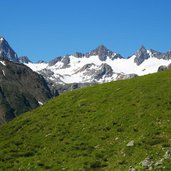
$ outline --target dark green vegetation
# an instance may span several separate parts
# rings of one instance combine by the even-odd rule
[[[12,121],[0,127],[0,170],[8,171],[29,170],[49,170],[60,171],[64,170],[73,171],[87,171],[96,170],[100,171],[105,170],[109,171],[126,170],[131,166],[140,170],[144,170],[140,163],[149,156],[153,162],[152,166],[154,170],[171,170],[171,160],[168,158],[163,160],[162,168],[158,169],[154,169],[154,165],[158,160],[163,159],[166,152],[171,149],[171,70],[159,73],[153,74],[128,80],[113,82],[81,89],[74,91],[65,93],[49,101],[43,106],[16,118]],[[133,140],[135,145],[128,147],[127,143]]]
[[[0,58],[0,111],[0,124],[4,124],[3,123],[12,119],[18,115],[22,113],[35,108],[39,106],[38,101],[40,101],[43,103],[47,101],[47,100],[51,98],[51,94],[46,82],[43,77],[34,72],[29,68],[22,64],[11,62],[7,60],[4,59],[6,58]]]

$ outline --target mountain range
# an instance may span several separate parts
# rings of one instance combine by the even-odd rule
[[[36,107],[39,101],[43,103],[52,97],[60,94],[63,92],[100,83],[108,82],[132,78],[143,75],[159,71],[166,70],[168,65],[171,63],[171,51],[164,53],[159,52],[151,49],[149,50],[143,46],[130,57],[126,58],[121,55],[110,50],[103,45],[99,46],[93,50],[87,53],[83,53],[77,52],[71,55],[60,56],[53,59],[48,62],[41,61],[34,63],[26,56],[18,57],[17,53],[13,49],[6,40],[2,37],[0,37],[0,52],[1,62],[0,66],[2,71],[1,74],[1,90],[2,106],[4,106],[4,101],[6,106],[1,115],[1,122],[7,121],[24,112],[31,109]],[[34,105],[30,105],[25,101],[25,107],[18,103],[17,111],[15,107],[17,106],[13,98],[12,103],[6,95],[5,96],[4,88],[2,88],[3,83],[5,86],[3,87],[10,87],[11,90],[6,93],[10,95],[12,90],[17,85],[16,91],[12,94],[21,94],[17,92],[25,93],[26,91],[30,93],[33,98],[36,99]],[[39,93],[33,93],[38,90]],[[42,99],[41,97],[47,97]],[[15,86],[13,84],[14,81]],[[38,96],[34,95],[38,94]],[[25,95],[25,99],[27,99]]]
[[[55,94],[59,94],[63,92],[82,87],[94,84],[108,82],[112,81],[132,78],[138,76],[145,75],[151,73],[157,72],[159,67],[164,65],[165,67],[171,63],[171,51],[164,53],[159,52],[151,49],[149,50],[143,46],[133,54],[130,57],[126,58],[121,55],[110,50],[103,45],[99,46],[93,50],[87,53],[83,53],[77,52],[71,55],[60,56],[53,59],[48,62],[44,62],[43,59],[36,63],[32,63],[30,59],[26,56],[19,57],[14,50],[13,50],[5,39],[1,37],[0,40],[0,56],[4,57],[9,60],[15,62],[23,63],[29,67],[34,71],[42,75],[46,80],[51,90]]]
[[[36,63],[38,64],[27,62],[29,63],[24,63],[28,66],[33,70],[43,75],[45,79],[52,83],[53,86],[65,85],[72,84],[70,85],[77,83],[78,87],[81,84],[91,84],[109,82],[114,80],[118,80],[132,78],[138,76],[156,72],[161,65],[167,65],[171,63],[171,52],[163,53],[158,52],[153,50],[148,50],[143,46],[136,52],[128,58],[125,58],[118,54],[111,51],[103,45],[100,46],[88,53],[84,54],[80,53],[76,53],[72,55],[67,55],[62,57],[58,57],[48,62]]]

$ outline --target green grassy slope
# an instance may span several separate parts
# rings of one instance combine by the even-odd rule
[[[0,170],[50,170],[59,171],[63,170],[76,171],[107,170],[111,171],[120,170],[128,170],[130,166],[141,169],[143,167],[139,163],[149,156],[154,164],[152,165],[153,169],[155,162],[163,158],[166,151],[171,150],[171,71],[167,71],[133,79],[108,83],[78,90],[71,92],[65,93],[54,99],[49,101],[45,105],[23,115],[0,127]],[[171,159],[164,159],[162,164],[163,170],[171,170]],[[134,139],[134,146],[127,148],[127,143]]]

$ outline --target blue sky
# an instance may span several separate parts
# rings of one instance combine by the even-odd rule
[[[104,44],[110,49],[121,54],[126,57],[134,53],[142,44],[147,48],[155,49],[163,52],[171,50],[171,0],[28,0],[0,0],[0,9],[1,13],[0,22],[0,35],[4,36],[19,56],[26,55],[33,61],[36,61],[42,59],[47,61],[60,55],[71,54],[77,51],[84,52],[90,51],[99,45]]]

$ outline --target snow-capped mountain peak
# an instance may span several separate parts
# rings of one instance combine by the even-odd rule
[[[139,65],[145,61],[143,60],[149,59],[147,58],[151,58],[150,57],[148,50],[143,46],[134,54],[136,56],[134,60],[134,62],[138,65]]]
[[[95,83],[93,82],[99,83],[106,82],[119,79],[124,79],[131,78],[137,75],[143,75],[155,72],[157,72],[159,66],[164,65],[168,65],[171,61],[171,53],[167,52],[168,53],[160,53],[156,51],[147,49],[143,46],[138,50],[129,58],[124,58],[120,55],[111,51],[102,44],[93,50],[85,54],[81,53],[76,53],[72,55],[67,55],[58,57],[54,59],[47,63],[31,64],[32,63],[26,64],[35,71],[43,75],[47,80],[56,84],[70,84],[77,83],[81,84],[90,83]]]
[[[99,58],[101,61],[105,61],[107,58],[108,57],[112,59],[117,58],[124,58],[122,56],[118,54],[113,52],[103,45],[101,45],[99,46],[90,52],[86,54],[87,57],[94,56],[99,56]]]

